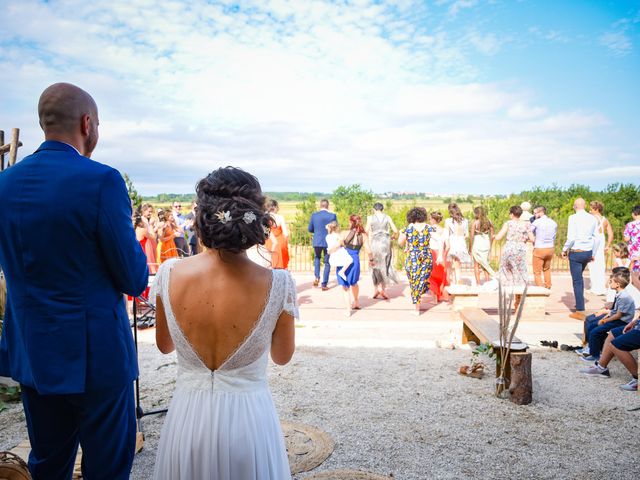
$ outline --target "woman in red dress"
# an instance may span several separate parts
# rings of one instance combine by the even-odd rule
[[[446,243],[443,238],[444,234],[443,228],[439,225],[443,218],[441,212],[433,211],[429,217],[429,227],[431,235],[430,245],[429,245],[432,255],[433,267],[429,281],[430,283],[429,290],[435,294],[437,301],[440,301],[445,293],[444,289],[449,284],[446,271],[445,265],[447,253],[446,251]]]

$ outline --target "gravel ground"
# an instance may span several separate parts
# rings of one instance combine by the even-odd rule
[[[284,367],[270,366],[270,380],[276,405],[282,419],[314,425],[330,434],[336,442],[334,453],[316,471],[346,468],[365,470],[401,479],[452,478],[493,478],[570,479],[637,478],[640,474],[636,445],[640,412],[628,412],[626,408],[640,404],[638,394],[620,391],[616,386],[629,380],[620,364],[613,363],[611,380],[586,378],[576,372],[583,364],[571,353],[538,350],[533,353],[534,403],[528,406],[518,406],[493,396],[493,377],[491,373],[479,380],[458,376],[455,367],[469,361],[469,350],[300,347],[290,364]],[[167,405],[173,389],[176,369],[174,355],[161,356],[151,344],[140,344],[141,384],[142,405],[146,410]],[[144,450],[136,457],[131,479],[150,479],[163,416],[150,416],[143,419],[146,441]],[[0,449],[10,449],[26,437],[22,407],[15,404],[0,414]]]

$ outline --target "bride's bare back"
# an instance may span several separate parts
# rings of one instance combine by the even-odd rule
[[[169,299],[174,316],[185,337],[206,366],[212,370],[218,369],[234,352],[251,332],[258,321],[269,296],[272,280],[272,271],[253,263],[244,253],[238,254],[223,252],[221,256],[217,250],[210,250],[203,253],[177,262],[172,269],[169,281]],[[293,317],[283,311],[278,320],[272,338],[271,355],[275,363],[284,364],[290,360],[294,350],[294,336]],[[164,354],[173,351],[174,347],[167,325],[164,306],[158,300],[156,338],[158,347]]]

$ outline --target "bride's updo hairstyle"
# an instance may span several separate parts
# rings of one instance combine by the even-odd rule
[[[197,183],[196,190],[197,197],[196,218],[196,231],[203,245],[209,248],[224,250],[234,253],[239,253],[257,244],[264,244],[268,236],[272,221],[265,209],[265,197],[262,193],[260,185],[256,177],[241,169],[229,166],[214,171]]]

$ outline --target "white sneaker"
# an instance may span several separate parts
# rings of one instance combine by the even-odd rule
[[[621,385],[620,384],[619,388],[625,391],[629,391],[636,392],[638,389],[638,380],[632,378],[627,384]]]

